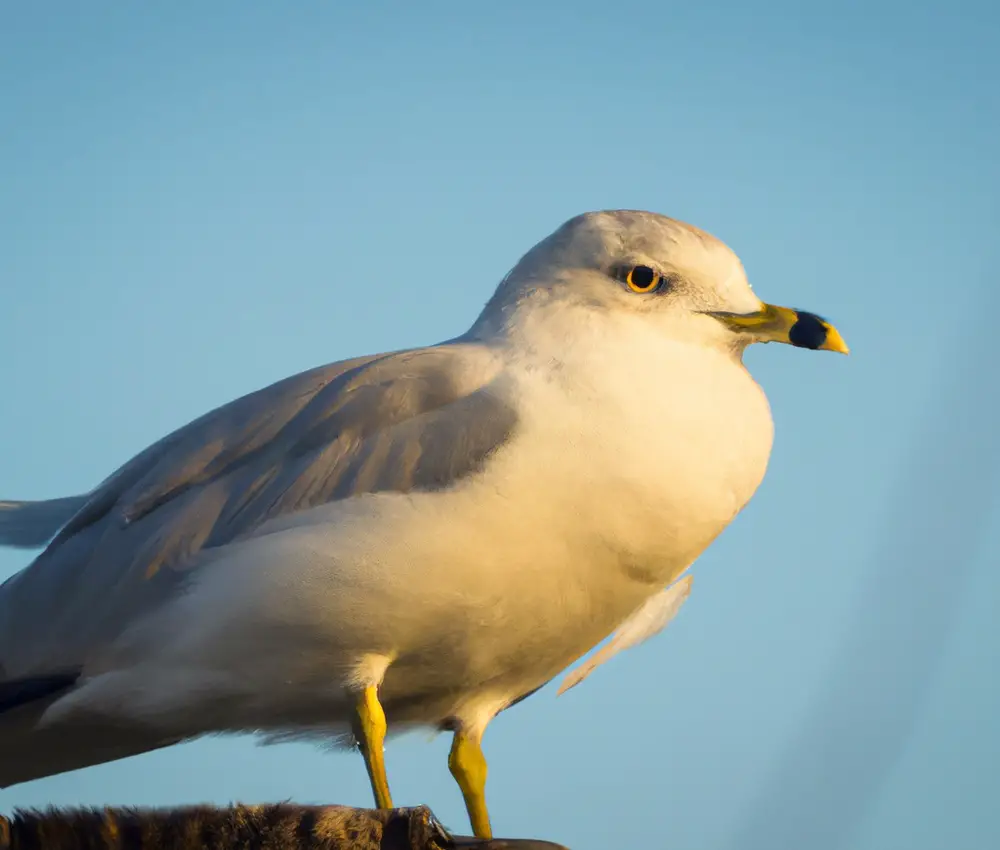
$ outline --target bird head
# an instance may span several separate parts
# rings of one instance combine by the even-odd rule
[[[528,311],[542,316],[570,308],[645,316],[674,336],[726,347],[740,353],[751,343],[778,342],[809,349],[848,353],[848,349],[836,327],[812,312],[764,303],[752,290],[739,257],[721,240],[691,225],[660,215],[644,211],[615,210],[583,213],[571,219],[532,248],[504,278],[476,324],[481,327],[498,327],[522,317]]]

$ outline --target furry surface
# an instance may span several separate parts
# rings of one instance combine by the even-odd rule
[[[452,837],[437,821],[427,807],[402,808],[384,811],[336,806],[312,806],[284,803],[260,805],[194,806],[171,809],[149,809],[114,807],[99,809],[60,809],[17,811],[10,818],[0,817],[0,850],[222,850],[457,850],[476,847],[480,850],[562,850],[559,845],[541,841],[509,839],[489,842]]]

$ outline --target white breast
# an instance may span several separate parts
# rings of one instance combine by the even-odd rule
[[[648,581],[660,586],[691,563],[748,502],[764,477],[773,439],[773,424],[765,394],[731,352],[670,338],[645,317],[624,317],[588,324],[574,320],[572,335],[555,339],[546,331],[514,373],[522,418],[522,437],[508,472],[522,493],[527,489],[536,493],[536,510],[546,511],[546,504],[571,519],[578,531],[628,555],[636,569],[648,571]]]

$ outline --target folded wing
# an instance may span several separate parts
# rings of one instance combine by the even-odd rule
[[[47,503],[19,503],[0,527],[0,542],[38,541],[58,533],[33,563],[0,586],[0,685],[24,678],[69,673],[134,620],[175,593],[186,565],[202,550],[227,544],[272,519],[325,503],[381,491],[403,492],[444,488],[477,471],[509,437],[516,424],[515,413],[492,384],[501,366],[487,348],[460,342],[337,363],[303,373],[225,405],[165,437],[133,458],[87,496]]]

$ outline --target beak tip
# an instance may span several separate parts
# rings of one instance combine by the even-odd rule
[[[823,347],[827,350],[842,354],[846,356],[850,354],[850,349],[836,329],[828,325],[827,328],[827,338]]]

